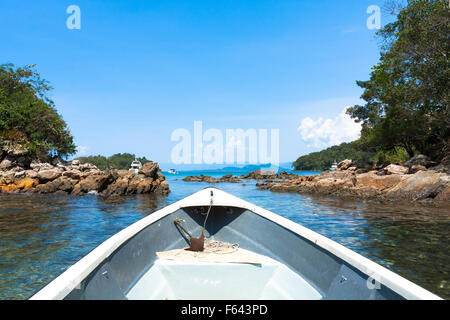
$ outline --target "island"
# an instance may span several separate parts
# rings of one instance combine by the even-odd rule
[[[34,65],[29,65],[22,68],[9,64],[2,64],[0,70],[0,193],[18,193],[29,192],[46,194],[50,193],[67,194],[78,196],[85,194],[118,195],[143,194],[147,193],[168,194],[170,190],[168,183],[160,171],[158,163],[141,158],[145,162],[139,170],[120,170],[104,167],[100,169],[95,165],[89,162],[92,158],[68,161],[65,159],[76,153],[77,149],[66,123],[58,113],[54,104],[49,98],[47,94],[51,87],[36,71]],[[124,168],[120,160],[126,160],[129,154],[119,154],[104,160],[108,164],[115,164],[119,168]]]

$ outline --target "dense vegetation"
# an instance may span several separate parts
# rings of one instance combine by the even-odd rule
[[[339,161],[348,158],[360,162],[370,161],[380,164],[402,162],[418,153],[425,154],[437,162],[450,155],[450,128],[449,93],[450,65],[448,55],[450,51],[450,14],[447,0],[409,0],[403,8],[398,1],[391,1],[391,8],[398,9],[397,20],[383,27],[377,34],[381,41],[381,53],[380,62],[372,68],[370,80],[356,82],[364,91],[362,97],[366,103],[348,108],[347,113],[356,121],[362,123],[361,139],[352,143],[337,146],[301,157],[293,163],[297,170],[326,169],[335,159]]]
[[[54,103],[46,96],[50,88],[47,81],[43,80],[35,70],[33,65],[22,68],[9,64],[1,64],[0,69],[0,147],[5,148],[23,150],[29,159],[36,158],[43,160],[49,160],[59,157],[63,157],[76,153],[76,148],[73,139],[65,122],[57,112]]]
[[[138,158],[133,154],[127,153],[119,153],[113,155],[109,157],[101,156],[102,155],[82,157],[76,158],[83,163],[90,163],[96,166],[101,170],[112,169],[129,169],[132,161],[137,160],[143,164],[151,161],[144,157]]]
[[[294,168],[297,170],[301,170],[305,171],[312,170],[316,170],[320,171],[329,169],[334,161],[338,162],[347,159],[351,159],[360,163],[364,163],[372,160],[375,154],[358,150],[355,141],[351,143],[343,143],[338,146],[334,146],[322,151],[309,154],[298,158],[293,164]]]
[[[364,91],[362,98],[367,102],[363,106],[357,105],[347,110],[348,114],[357,121],[362,123],[361,139],[358,144],[363,150],[375,152],[381,151],[388,152],[401,148],[411,157],[417,153],[421,153],[439,161],[449,153],[450,114],[449,107],[449,92],[450,64],[448,55],[450,51],[450,16],[448,0],[409,0],[406,6],[399,11],[396,21],[387,25],[377,33],[382,41],[380,62],[374,67],[369,80],[356,82]]]

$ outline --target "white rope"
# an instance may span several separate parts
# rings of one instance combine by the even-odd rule
[[[205,243],[205,247],[203,252],[209,253],[222,254],[227,254],[232,253],[237,251],[239,247],[239,244],[235,243],[234,244],[226,242],[211,240],[206,240]]]

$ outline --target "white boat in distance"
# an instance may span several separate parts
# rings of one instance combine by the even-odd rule
[[[167,172],[167,173],[172,174],[177,174],[178,172],[174,169],[169,169]]]
[[[121,231],[108,239],[34,295],[30,299],[203,299],[207,300],[288,299],[308,300],[329,299],[336,300],[349,299],[353,300],[366,299],[374,300],[397,299],[441,299],[432,293],[372,261],[341,245],[315,232],[276,214],[215,188],[206,188],[149,215]],[[204,252],[195,252],[183,249],[192,248],[202,240],[203,235],[207,238]]]
[[[130,165],[129,171],[135,171],[137,173],[142,167],[142,166],[141,162],[136,159],[133,162],[132,160],[131,167]]]
[[[329,170],[331,171],[335,171],[338,167],[338,164],[335,160]]]

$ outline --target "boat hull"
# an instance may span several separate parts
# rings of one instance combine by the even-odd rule
[[[325,299],[373,299],[377,300],[392,299],[440,299],[433,294],[352,251],[322,236],[291,221],[216,189],[208,188],[146,217],[109,239],[31,298],[36,299],[159,299],[164,297],[174,299]],[[191,264],[168,264],[172,269],[176,267],[177,272],[166,272],[165,277],[151,276],[157,272],[168,269],[167,265],[160,265],[156,252],[188,247],[188,243],[174,223],[175,218],[186,221],[182,225],[194,236],[200,236],[205,218],[205,212],[211,201],[211,191],[213,203],[206,225],[206,237],[215,240],[238,244],[243,249],[280,264],[281,278],[267,276],[267,282],[276,283],[286,294],[276,294],[265,288],[255,292],[255,284],[262,282],[261,278],[270,262],[257,266],[251,265],[239,266],[228,264],[230,271],[218,271],[227,269],[227,264],[199,264],[196,273]],[[191,288],[191,295],[188,290],[175,289],[173,285],[157,285],[158,280],[167,283],[182,283],[181,279],[174,282],[170,275],[185,274],[185,279],[191,279],[184,288]],[[207,282],[222,281],[216,292],[212,286],[203,286]],[[298,285],[288,286],[294,280],[282,282],[285,277],[298,277]],[[228,285],[233,277],[244,279],[235,285]],[[197,275],[201,275],[197,288],[192,280]],[[212,272],[217,278],[208,274],[205,270]],[[151,294],[161,289],[161,294]],[[302,286],[303,280],[308,286]],[[138,294],[145,291],[149,294]]]

